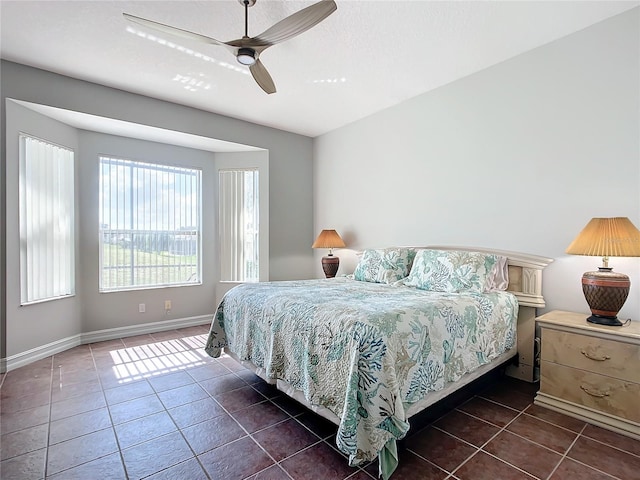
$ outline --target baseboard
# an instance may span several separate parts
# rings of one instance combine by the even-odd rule
[[[93,343],[127,337],[152,333],[169,330],[193,326],[197,326],[212,322],[213,315],[203,315],[199,316],[191,317],[142,324],[95,331],[81,334],[81,344]]]
[[[4,373],[59,353],[82,344],[86,344],[163,331],[207,324],[212,322],[212,314],[148,323],[132,326],[119,327],[80,334],[61,339],[5,358],[0,358],[0,373]]]
[[[75,335],[70,337],[65,338],[7,357],[0,363],[0,367],[4,367],[1,371],[2,373],[10,371],[72,348],[81,344],[81,335]]]

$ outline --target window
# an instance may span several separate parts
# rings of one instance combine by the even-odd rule
[[[257,169],[219,170],[219,204],[221,281],[247,282],[257,282],[259,278],[259,186]]]
[[[178,285],[201,284],[201,242],[200,211],[201,173],[199,169],[186,168],[104,157],[100,157],[99,208],[100,236],[100,292]]]
[[[74,152],[70,149],[63,147],[26,135],[20,135],[20,163],[19,188],[21,305],[68,296],[75,294],[74,229]]]

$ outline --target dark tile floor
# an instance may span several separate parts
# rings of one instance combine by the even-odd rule
[[[349,467],[345,458],[334,447],[335,426],[282,395],[228,357],[212,360],[203,351],[208,326],[202,326],[80,346],[0,376],[0,479],[161,479],[342,480],[371,480],[377,474],[376,462],[360,469]],[[400,445],[401,464],[392,479],[491,479],[640,479],[640,442],[533,405],[535,386],[501,377],[469,397],[456,399],[426,418]]]

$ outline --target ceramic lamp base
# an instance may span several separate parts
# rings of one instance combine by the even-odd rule
[[[326,278],[333,278],[336,276],[339,266],[339,258],[335,256],[331,255],[322,257],[322,267],[325,274]]]
[[[583,293],[593,315],[586,320],[592,323],[614,326],[620,326],[623,324],[617,318],[617,314],[624,304],[627,298],[630,288],[630,281],[628,276],[620,273],[612,272],[610,268],[600,267],[598,271],[587,272],[583,274],[582,281]]]

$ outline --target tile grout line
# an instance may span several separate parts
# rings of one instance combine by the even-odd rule
[[[449,476],[453,474],[452,473],[428,459],[424,457],[410,448],[407,448],[407,450],[422,460],[438,469],[443,472]],[[474,452],[471,456],[475,455],[475,452]],[[476,447],[474,446],[474,448],[478,448]]]
[[[181,428],[177,424],[169,412],[168,409],[159,397],[158,392],[153,385],[148,382],[148,378],[142,378],[135,383],[145,381],[149,385],[153,392],[153,394],[145,395],[141,397],[135,398],[143,398],[147,396],[155,395],[158,399],[163,407],[163,409],[161,412],[157,412],[122,423],[123,424],[138,420],[141,418],[147,417],[151,415],[163,412],[167,414],[172,422],[176,428],[176,432],[179,432],[182,437],[190,450],[193,454],[193,456],[201,467],[206,476],[210,478],[209,474],[204,468],[195,452],[189,443],[184,436]],[[114,430],[114,434],[117,443],[120,456],[123,466],[125,470],[125,474],[128,478],[128,475],[126,469],[126,463],[124,462],[124,458],[122,454],[123,450],[134,447],[142,444],[146,442],[143,442],[123,448],[120,443],[117,433],[115,431],[115,424],[112,417],[108,402],[105,402],[107,407],[106,407],[109,414],[112,429]],[[182,461],[175,464],[171,465],[156,472],[151,473],[150,475],[166,470],[176,465],[183,463],[189,459],[187,459]],[[211,397],[213,401],[217,401],[209,395],[209,393],[200,385],[198,381],[191,377],[195,384],[197,384],[201,388]],[[105,390],[99,375],[98,375],[101,388],[106,401]],[[154,438],[154,440],[168,435],[175,432],[169,432]],[[167,372],[167,374],[171,374],[178,373],[183,371],[187,373],[186,369],[182,369],[177,372]],[[128,401],[134,400],[136,399],[131,399],[125,401],[116,403],[116,404],[125,403]],[[95,363],[95,356],[94,358],[94,365],[96,365],[96,371],[98,366]],[[126,344],[124,348],[135,348],[133,347],[126,347]],[[193,351],[193,348],[188,349]],[[119,388],[117,387],[111,387],[114,388]],[[230,373],[234,372],[229,371]],[[172,389],[168,389],[167,391]]]
[[[263,403],[269,402],[282,411],[290,417],[276,423],[260,429],[252,433],[247,432],[247,435],[274,461],[274,465],[277,465],[290,479],[295,480],[287,470],[280,465],[283,462],[296,455],[324,442],[325,438],[318,435],[292,415],[278,405],[274,403],[271,399],[267,398],[266,402],[258,402]],[[313,435],[317,436],[319,440],[285,457],[279,461],[276,461],[274,457],[267,452],[265,448],[253,437],[253,434],[258,433],[285,422],[291,419],[295,421]],[[274,466],[272,464],[264,469],[251,475],[252,476]],[[244,429],[231,413],[227,412],[229,416],[230,416]],[[266,397],[265,395],[255,389],[252,389],[262,395]]]
[[[276,465],[285,472],[285,473],[291,480],[295,480],[289,474],[286,470],[279,466],[279,462],[277,462],[273,456],[268,452],[266,450],[249,432],[222,404],[215,399],[211,393],[206,390],[201,386],[213,401],[216,402],[225,413],[245,432],[246,436],[250,438],[252,442],[254,442],[274,463],[257,472],[252,473],[249,477],[256,475],[261,472]],[[260,395],[265,398],[265,401],[258,402],[258,404],[263,403],[270,400],[263,394],[247,384],[249,386]],[[242,437],[241,438],[217,447],[208,451],[214,450],[215,448],[219,448],[226,445],[239,441]],[[237,378],[238,378],[245,383],[248,383],[246,382],[223,364],[221,365],[227,368]],[[285,419],[284,420],[273,425],[275,425],[283,422],[289,419]],[[203,466],[203,469],[208,476],[208,472]],[[257,430],[260,431],[270,427],[266,427],[263,429]],[[231,390],[229,391],[239,390],[239,388]],[[201,384],[198,381],[195,382],[199,385]],[[280,408],[280,407],[274,404],[276,407]],[[242,408],[237,411],[243,410]],[[285,413],[289,415],[286,411]]]
[[[47,427],[47,440],[45,448],[44,462],[43,477],[45,480],[47,477],[48,464],[49,456],[49,445],[51,432],[52,414],[53,403],[52,399],[53,385],[53,376],[54,354],[51,357],[51,377],[49,389],[49,409]]]
[[[621,452],[629,454],[640,458],[640,456],[632,452],[613,445],[608,444],[602,441],[585,434],[584,431],[591,423],[582,420],[583,425],[580,429],[580,431],[573,430],[548,420],[539,417],[530,413],[527,413],[528,408],[534,404],[529,404],[521,413],[527,416],[543,422],[547,424],[561,429],[569,433],[584,437],[588,439],[615,449]],[[495,425],[488,421],[467,412],[460,410],[456,407],[457,410],[473,417],[479,420]],[[501,406],[509,408],[513,410],[513,407],[482,397],[484,399]],[[530,440],[530,441],[548,449],[546,446]],[[517,434],[515,434],[522,438],[526,438]]]
[[[443,430],[434,425],[453,411],[458,411],[489,424],[492,425],[491,423],[460,410],[459,407],[469,402],[479,395],[474,395],[474,396],[458,404],[450,410],[444,413],[436,418],[426,426],[417,431],[414,435],[418,434],[422,431],[432,427],[455,438],[460,440],[477,449],[477,447]],[[447,474],[448,478],[454,474],[441,467],[409,448],[406,449],[419,458]],[[468,457],[474,457],[478,450]],[[459,465],[454,471],[461,466]]]
[[[247,384],[256,392],[266,398],[266,401],[257,402],[257,404],[266,403],[270,403],[283,412],[289,417],[280,421],[250,433],[245,429],[231,413],[227,411],[225,407],[218,403],[228,415],[236,421],[236,422],[247,434],[275,463],[262,470],[251,475],[250,477],[266,470],[276,465],[290,478],[294,480],[286,469],[281,466],[281,463],[303,452],[323,443],[327,443],[328,447],[336,451],[343,457],[343,453],[326,441],[334,435],[332,434],[323,437],[313,431],[296,417],[303,415],[305,412],[295,415],[288,412],[281,406],[275,403],[272,398],[269,398],[257,389],[253,388],[253,384]],[[285,422],[289,420],[293,420],[303,428],[319,439],[317,441],[285,457],[277,462],[252,435],[258,433]],[[345,479],[350,478],[357,474],[361,471],[367,475],[370,475],[359,466],[354,472],[348,475]],[[238,411],[249,408],[256,404],[253,404],[238,410]],[[231,371],[235,376],[245,381],[237,375],[235,371]],[[207,393],[215,400],[208,391]]]
[[[179,426],[158,394],[160,394],[153,385],[148,380],[148,378],[144,378],[138,381],[145,381],[149,386],[164,409],[159,412],[157,412],[129,421],[135,421],[141,418],[147,417],[154,414],[161,413],[165,413],[176,428],[176,432],[169,432],[154,438],[148,441],[156,440],[159,438],[165,437],[173,433],[179,433],[181,437],[193,455],[194,458],[208,479],[212,479],[209,474],[200,461],[200,460],[190,444]],[[106,395],[101,380],[100,381],[101,386],[103,389],[103,393],[105,396],[105,401],[107,404],[107,408],[118,447],[121,460],[127,478],[129,478],[126,465],[123,454],[123,451],[128,448],[132,448],[147,442],[143,442],[124,448],[121,445],[115,427],[108,402],[106,402]],[[146,478],[157,473],[167,470],[177,465],[179,465],[189,460],[190,459],[184,459],[184,460],[168,466],[160,470],[151,473],[142,478]],[[201,388],[202,388],[196,380],[190,375],[186,369],[181,369],[175,372],[167,372],[166,374],[171,374],[184,372]],[[125,343],[125,348],[135,348],[135,346],[127,347]],[[160,343],[163,341],[155,342],[153,343]],[[124,422],[121,424],[130,423],[128,422]],[[171,340],[162,340],[166,342]],[[127,403],[125,401],[118,403]],[[167,391],[172,389],[164,390],[162,391]],[[144,398],[144,396],[137,398]],[[151,396],[150,394],[145,396]]]
[[[117,444],[118,448],[118,452],[120,456],[125,472],[125,474],[128,478],[128,475],[126,469],[126,464],[123,457],[122,452],[128,448],[144,443],[146,442],[141,442],[141,443],[124,448],[121,445],[119,439],[115,430],[115,424],[111,415],[111,412],[109,408],[109,404],[106,399],[105,389],[100,376],[98,373],[98,381],[100,385],[101,392],[105,398],[105,402],[111,425],[110,426],[114,434]],[[181,435],[184,440],[198,462],[207,476],[209,478],[207,471],[203,468],[201,463],[197,457],[197,456],[184,436],[182,429],[178,426],[166,407],[158,395],[158,391],[149,383],[147,378],[142,378],[144,379],[139,380],[140,382],[144,381],[149,384],[154,393],[153,393],[159,400],[163,407],[163,411],[169,415],[169,417],[175,426],[176,428],[176,432],[180,432]],[[67,470],[78,467],[85,464],[103,457],[107,455],[104,455],[82,463],[68,468],[56,473],[60,473]],[[151,475],[167,469],[184,462],[187,460],[183,460],[183,461],[167,467],[157,472],[154,472],[149,475]],[[100,371],[97,367],[94,356],[92,350],[92,359],[94,363],[94,367],[96,371],[96,373]],[[160,438],[174,432],[169,432],[169,433],[161,435],[155,438]],[[191,377],[197,385],[201,388],[204,388],[199,385],[198,381]],[[137,419],[129,420],[134,421],[145,417],[150,415],[146,415]],[[206,390],[205,391],[212,399],[218,403],[215,399],[210,396]],[[171,372],[168,374],[177,373],[179,372]],[[231,371],[229,369],[229,373],[236,373]],[[117,403],[127,403],[125,401]],[[105,430],[110,427],[105,428],[100,430]],[[125,347],[126,348],[134,348],[132,347]],[[144,397],[137,397],[142,399]],[[118,388],[117,386],[112,388]],[[156,414],[161,412],[155,412]],[[128,423],[127,421],[122,423]],[[151,396],[152,394],[146,395]],[[80,435],[83,436],[85,435]],[[47,449],[48,451],[48,446]]]
[[[570,433],[585,437],[586,438],[607,446],[615,449],[621,452],[630,454],[636,457],[640,457],[640,456],[628,450],[618,447],[614,445],[610,445],[607,443],[596,438],[589,436],[589,434],[584,433],[584,430],[590,425],[597,427],[599,425],[591,424],[584,420],[580,420],[583,424],[579,431],[573,430],[569,428],[563,426],[546,419],[538,417],[535,415],[530,414],[532,413],[527,413],[527,411],[531,406],[536,404],[530,404],[522,410],[522,413],[528,416],[545,423],[561,429]],[[514,410],[514,408],[509,406],[490,399],[489,398],[481,397],[486,400],[510,409]],[[481,420],[482,419],[466,412],[463,412]],[[537,444],[539,445],[543,446],[545,445]],[[612,433],[617,433],[616,431]],[[622,435],[621,433],[617,435]],[[464,410],[459,410],[462,411]],[[560,414],[563,415],[565,414]],[[570,417],[573,418],[575,417]],[[549,447],[544,447],[547,448]]]
[[[479,447],[476,447],[477,449],[475,453],[469,457],[454,469],[451,473],[453,475],[472,458],[476,456],[480,452],[481,452],[493,457],[509,466],[534,478],[536,477],[517,466],[512,464],[504,459],[498,457],[490,452],[484,450],[484,447],[502,433],[508,431],[507,427],[516,421],[520,416],[524,414],[524,409],[519,411],[517,415],[508,422],[496,433]],[[497,402],[492,402],[498,405],[505,406]],[[509,408],[515,411],[516,410],[510,407]]]
[[[444,413],[431,422],[429,425],[416,432],[416,434],[429,428],[434,428],[476,449],[476,451],[472,454],[463,462],[450,472],[429,460],[413,450],[409,448],[406,449],[419,458],[434,466],[445,473],[450,477],[458,468],[472,457],[476,455],[479,450],[479,448],[472,444],[434,425],[453,411],[459,411],[472,417],[492,425],[492,424],[461,410],[458,410],[459,407],[469,402],[478,396],[474,394],[474,396],[461,403],[449,411]]]
[[[619,478],[611,474],[600,470],[597,468],[579,461],[567,456],[570,450],[580,437],[583,437],[611,447],[624,453],[628,453],[635,456],[633,453],[614,446],[609,445],[590,437],[583,432],[589,424],[588,422],[583,422],[584,424],[578,432],[537,417],[526,412],[526,411],[531,405],[531,404],[526,407],[504,427],[489,440],[483,444],[480,448],[483,452],[515,468],[528,475],[532,476],[533,475],[512,464],[482,449],[492,440],[503,431],[506,431],[520,438],[557,454],[561,455],[561,459],[555,466],[551,472],[547,477],[547,480],[550,479],[565,458],[568,458],[580,464],[604,474],[613,479]],[[534,441],[507,429],[507,427],[522,415],[534,418],[543,422],[549,425],[554,426],[575,435],[575,438],[562,455],[560,453],[544,445]],[[514,410],[512,407],[484,397],[480,397],[498,405],[510,408]],[[495,425],[483,419],[462,410],[458,410],[479,420]],[[462,463],[454,472],[471,458],[477,454],[477,452]]]
[[[512,434],[527,441],[556,454],[561,455],[562,458],[554,468],[552,473],[557,469],[562,461],[567,457],[570,450],[580,437],[597,442],[615,449],[623,453],[627,453],[633,455],[632,453],[598,441],[584,434],[584,430],[590,425],[586,422],[579,432],[569,430],[568,431],[576,436],[564,453],[560,453],[552,449],[545,445],[532,440],[512,431],[508,430],[507,431]],[[571,457],[567,458],[595,470],[613,478],[617,478],[616,476],[606,472],[604,472],[595,467],[580,461],[576,460]],[[550,424],[555,426],[554,424]]]
[[[510,422],[506,425],[503,430],[512,434],[520,438],[533,444],[541,447],[554,453],[559,454],[558,452],[546,446],[527,438],[512,431],[506,428],[514,422],[523,415],[532,417],[525,412],[531,404],[526,407]],[[503,459],[501,459],[490,453],[485,451],[485,453],[493,456],[519,470],[535,478],[537,478],[532,474],[510,463]],[[569,448],[565,450],[565,454],[560,454],[561,458],[554,467],[548,478],[555,472],[565,456],[568,451]],[[573,431],[569,432],[576,435],[571,445],[576,441],[580,434]],[[557,425],[546,422],[556,427]],[[586,428],[585,424],[582,429]],[[482,448],[487,444],[485,443]]]
[[[169,411],[170,409],[164,403],[159,395],[159,393],[153,385],[149,382],[151,388],[154,392],[163,407],[164,411],[167,415],[176,428],[178,432],[189,449],[193,455],[193,457],[196,461],[208,479],[212,480],[207,469],[203,465],[195,451],[184,434],[181,427],[177,423]],[[185,372],[193,381],[198,387],[203,389],[209,396],[214,402],[222,407],[215,399],[210,396],[208,392],[204,389],[194,377],[190,375],[187,369],[179,370]],[[187,459],[150,474],[147,477],[166,470],[189,460]],[[184,428],[188,428],[194,425],[190,425]],[[172,389],[164,390],[162,391],[167,391]],[[189,349],[190,352],[193,349]],[[180,386],[175,388],[181,388]],[[123,461],[124,464],[124,458]]]
[[[472,458],[476,456],[481,451],[512,467],[529,475],[531,475],[517,467],[481,449],[501,433],[509,425],[519,417],[529,405],[523,409],[519,410],[484,397],[479,394],[477,394],[461,403],[449,411],[437,418],[422,430],[432,427],[476,449],[476,451],[467,458],[450,472],[430,461],[411,449],[406,449],[415,455],[451,476]],[[453,411],[457,411],[489,425],[501,429],[479,447],[435,425],[440,420]],[[510,409],[518,414],[503,427],[464,411],[459,408],[477,398],[480,398],[496,405]]]
[[[562,456],[563,455],[559,452],[545,445],[539,443],[524,436],[510,430],[506,430],[506,427],[505,430],[509,433],[522,439],[526,441],[542,448],[549,451],[550,452],[555,453]],[[577,432],[572,432],[576,437],[576,438],[580,435],[575,433]],[[519,414],[516,418],[520,418]]]
[[[553,469],[546,478],[550,479],[557,470],[562,462],[566,459],[568,453],[575,444],[586,427],[584,424],[581,430],[581,431],[577,433],[575,437],[571,443],[565,450],[560,461]]]
[[[606,446],[624,453],[640,458],[640,454],[637,454],[628,450],[623,449],[614,445],[611,445],[603,441],[590,436],[582,432],[581,431],[581,436],[587,439]],[[596,426],[595,424],[590,424],[587,422],[583,430],[585,430],[589,425]],[[611,432],[620,435],[623,435],[616,432],[611,431]],[[626,437],[629,438],[634,438],[632,437]]]
[[[547,478],[547,480],[553,475],[561,463],[567,458],[578,463],[614,479],[618,479],[618,477],[603,471],[597,468],[592,466],[568,456],[568,454],[578,440],[582,437],[589,439],[592,439],[584,434],[584,430],[588,427],[588,423],[585,422],[585,424],[582,428],[577,434],[575,438],[571,444],[566,450],[562,457],[561,462],[554,469]],[[597,443],[602,443],[601,441]]]
[[[120,459],[124,473],[126,479],[130,478],[129,477],[126,464],[124,459],[120,442],[115,429],[115,426],[109,405],[100,373],[101,371],[98,367],[94,353],[93,347],[89,343],[89,348],[96,373],[98,378],[98,382],[100,386],[100,390],[103,396],[105,402],[105,406],[108,414],[111,428],[113,434],[118,448],[118,455]],[[122,339],[120,340],[123,345]]]
[[[580,427],[580,431],[573,430],[569,428],[557,424],[549,420],[544,419],[531,414],[526,412],[526,409],[523,413],[527,416],[535,419],[545,423],[552,426],[559,428],[567,432],[574,434],[578,434],[583,430],[587,423],[583,421],[584,425]]]
[[[254,388],[250,385],[254,390],[265,397],[269,403],[273,404],[277,408],[285,413],[289,418],[286,419],[253,432],[254,434],[285,422],[289,420],[293,420],[303,428],[312,434],[316,436],[319,440],[299,450],[292,454],[285,457],[281,460],[277,461],[270,455],[269,455],[275,462],[288,476],[294,480],[291,476],[288,471],[280,466],[281,463],[286,460],[321,443],[326,442],[333,434],[323,437],[314,432],[297,418],[296,417],[303,415],[305,412],[300,413],[296,415],[293,415],[288,412],[282,407],[274,402],[271,398],[266,397],[263,393]],[[252,439],[256,443],[262,448],[262,446],[253,436],[253,434],[248,434]],[[329,444],[330,449],[334,447]],[[358,472],[358,469],[354,474]]]

